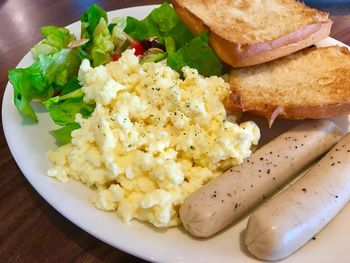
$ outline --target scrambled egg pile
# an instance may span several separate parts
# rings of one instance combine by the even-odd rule
[[[85,119],[78,113],[75,121],[80,124],[81,128],[72,132],[72,142],[48,153],[49,160],[55,165],[48,171],[48,175],[66,183],[71,177],[97,190],[92,200],[98,209],[116,212],[126,223],[134,218],[149,222],[158,227],[174,226],[180,224],[178,209],[188,195],[230,166],[239,164],[251,154],[251,146],[258,143],[260,131],[254,122],[246,122],[238,125],[228,120],[222,101],[228,96],[229,84],[219,77],[204,78],[194,69],[187,67],[183,69],[183,78],[164,63],[148,63],[140,64],[132,50],[126,50],[118,61],[109,63],[105,66],[91,67],[87,59],[82,62],[79,73],[79,79],[83,87],[85,101],[96,102],[96,107],[91,117]]]

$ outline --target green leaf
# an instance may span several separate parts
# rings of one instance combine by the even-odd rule
[[[99,24],[96,28],[94,33],[93,34],[93,39],[91,49],[91,55],[94,67],[104,64],[108,63],[110,60],[110,53],[114,50],[114,46],[111,34],[110,33],[106,22],[102,17],[101,20]]]
[[[222,67],[222,63],[213,51],[208,45],[208,36],[207,32],[203,32],[197,37],[191,40],[192,41],[180,49],[175,53],[173,55],[169,55],[167,62],[168,65],[180,73],[183,67],[186,66],[197,69],[200,74],[207,77],[214,75],[221,75]]]
[[[71,139],[70,133],[71,131],[80,127],[79,124],[75,123],[75,116],[79,113],[85,118],[89,117],[94,110],[96,104],[88,104],[83,101],[84,92],[80,88],[68,93],[61,96],[56,96],[49,99],[43,103],[48,110],[51,117],[56,124],[64,127],[57,130],[51,132],[54,137],[63,144],[68,143]]]
[[[49,111],[53,105],[58,103],[61,101],[73,98],[82,98],[84,95],[83,91],[81,89],[77,89],[67,94],[65,94],[61,96],[56,96],[49,99],[43,102],[44,105]]]
[[[171,36],[166,36],[164,39],[165,43],[166,51],[167,49],[167,54],[170,56],[174,54],[176,50],[175,42],[173,37]]]
[[[157,37],[157,41],[162,44],[164,44],[164,37],[171,35],[174,39],[176,44],[176,48],[180,48],[184,44],[191,40],[194,37],[191,33],[183,23],[177,16],[173,8],[167,3],[163,3],[161,6],[153,10],[146,18],[142,20],[138,20],[131,17],[127,17],[127,26],[124,31],[130,35],[130,36],[139,40],[145,40],[149,39],[153,37]]]
[[[78,79],[77,76],[73,76],[66,84],[64,87],[62,87],[61,95],[63,95],[71,92],[75,90],[80,88],[81,87]]]
[[[96,27],[100,22],[102,17],[108,24],[108,22],[107,13],[100,7],[96,4],[92,4],[85,12],[81,17],[81,23],[82,21],[81,30],[81,38],[88,38],[88,39],[92,37]]]
[[[59,143],[63,145],[68,143],[70,142],[72,138],[71,133],[72,131],[80,128],[80,125],[77,123],[70,123],[59,129],[53,130],[50,132],[56,139]]]
[[[45,39],[36,45],[31,49],[34,58],[36,58],[40,55],[50,55],[54,54],[58,52],[62,49],[68,47],[69,43],[75,40],[75,36],[72,34],[70,34],[69,30],[65,28],[61,27],[53,26],[45,26],[41,28],[41,33]]]
[[[110,54],[114,51],[114,46],[111,33],[108,26],[108,22],[107,13],[101,8],[97,4],[92,4],[81,17],[81,38],[85,38],[90,39],[82,48],[88,52],[91,56],[92,63],[94,67],[99,65],[108,63],[110,60]]]
[[[118,52],[120,53],[126,49],[126,46],[128,38],[126,33],[124,31],[127,25],[126,17],[120,18],[117,17],[112,20],[113,22],[113,27],[111,31],[109,26],[111,25],[111,24],[108,26],[109,30],[112,34],[112,40],[114,44],[115,48],[114,52]]]
[[[77,75],[81,62],[84,58],[84,54],[79,47],[74,49],[63,49],[59,52],[55,54],[51,57],[52,61],[52,65],[48,69],[45,75],[45,77],[50,83],[54,83],[59,86],[63,87],[73,77]]]
[[[50,105],[49,112],[51,117],[56,124],[59,125],[63,126],[70,123],[74,123],[76,114],[79,113],[85,118],[90,116],[93,111],[95,107],[95,104],[88,104],[84,102],[82,98],[70,98],[61,103],[57,104]]]
[[[9,72],[9,79],[13,86],[14,90],[14,103],[21,114],[30,118],[33,122],[37,122],[37,118],[30,104],[32,100],[38,100],[43,101],[53,96],[54,92],[62,90],[71,78],[77,75],[81,61],[84,58],[79,47],[74,49],[63,49],[53,55],[40,55],[30,67],[22,69],[11,69]]]

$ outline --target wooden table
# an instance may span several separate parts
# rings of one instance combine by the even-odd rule
[[[29,184],[17,166],[8,148],[1,127],[0,132],[0,262],[133,262],[143,262],[143,261],[105,244],[86,233],[68,221],[45,202]],[[64,26],[78,20],[80,15],[93,1],[71,0],[52,1],[48,0],[1,0],[0,5],[0,74],[1,102],[7,81],[7,72],[9,68],[15,67],[18,62],[41,37],[38,30],[41,26],[50,24]],[[334,23],[331,36],[350,45],[350,11],[345,15],[333,15]],[[95,2],[107,10],[112,10],[139,5],[159,3],[163,1],[132,0],[100,0]]]

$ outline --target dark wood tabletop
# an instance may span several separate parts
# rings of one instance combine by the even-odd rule
[[[139,259],[127,254],[104,243],[91,236],[67,220],[46,202],[30,185],[17,166],[8,148],[3,132],[1,122],[0,137],[0,262],[135,262],[144,262]],[[41,39],[39,28],[44,25],[56,25],[65,26],[79,19],[80,15],[91,3],[95,2],[108,11],[133,6],[160,3],[164,1],[130,0],[61,0],[57,1],[45,0],[0,0],[0,72],[1,102],[7,82],[7,72],[9,68],[13,68],[30,49],[36,43]],[[334,20],[331,36],[345,43],[350,45],[350,3],[342,7],[329,5],[325,6]]]

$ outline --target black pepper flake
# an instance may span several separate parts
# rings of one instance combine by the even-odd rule
[[[212,198],[216,198],[216,194],[214,194],[213,193]]]
[[[316,237],[312,237],[312,240],[316,240]]]
[[[335,164],[336,163],[332,163],[331,166],[334,166]]]
[[[335,198],[338,198],[338,195],[335,195]]]
[[[253,185],[251,183],[251,188],[253,188]]]
[[[306,190],[308,189],[304,188],[301,190],[305,193],[308,191]]]
[[[228,198],[229,197],[232,197],[232,194],[231,193],[227,193]]]
[[[347,150],[347,152],[350,152],[350,150]]]
[[[267,174],[270,174],[270,171],[272,170],[268,169],[267,172]]]
[[[235,209],[237,209],[238,205],[238,203],[235,204]]]
[[[331,156],[330,159],[333,159],[333,156]]]
[[[224,200],[221,200],[222,203],[224,203]]]
[[[339,151],[338,147],[337,149],[336,147],[335,151]]]
[[[339,164],[342,162],[338,161],[336,162]]]
[[[279,153],[277,156],[278,157],[280,157]]]
[[[266,198],[265,194],[264,196],[263,194],[262,199],[265,200]]]
[[[274,152],[270,151],[270,155]]]
[[[259,171],[258,169],[259,173],[261,172],[260,168]]]
[[[299,146],[295,146],[295,149],[299,148],[297,147]]]
[[[275,176],[274,178],[273,176],[273,180],[276,180]]]
[[[265,159],[263,158],[262,156],[260,159],[261,161]]]

